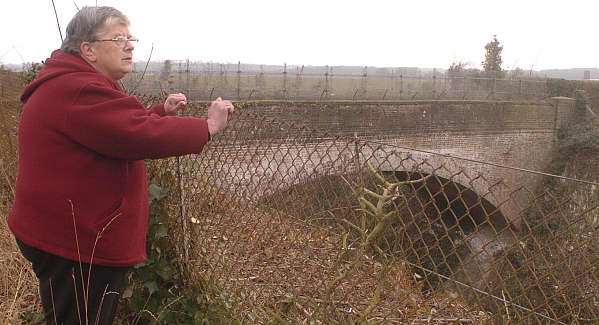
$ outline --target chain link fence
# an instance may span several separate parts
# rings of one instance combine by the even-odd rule
[[[251,323],[330,323],[491,324],[495,323],[558,324],[593,324],[599,322],[599,219],[596,183],[571,181],[544,176],[539,185],[511,184],[463,169],[454,169],[453,158],[434,159],[433,155],[406,150],[389,143],[348,136],[340,137],[263,114],[249,103],[238,103],[238,110],[224,134],[214,138],[202,154],[153,162],[161,169],[171,169],[178,181],[172,204],[182,256],[193,278],[214,284],[223,300],[240,320]],[[195,104],[189,114],[205,114],[204,105]]]
[[[210,283],[213,297],[224,302],[238,319],[247,323],[330,323],[491,324],[496,323],[555,324],[594,324],[599,322],[599,220],[596,178],[590,177],[599,167],[592,157],[574,153],[564,174],[584,181],[574,181],[535,174],[541,185],[513,184],[462,168],[455,169],[455,158],[437,157],[397,146],[392,143],[308,128],[297,121],[292,123],[252,107],[257,103],[239,102],[237,111],[225,132],[212,140],[202,154],[152,161],[153,170],[168,172],[172,177],[150,174],[154,182],[169,190],[172,241],[178,243],[182,271],[187,273],[190,282]],[[15,138],[19,106],[16,92],[3,96],[1,117],[5,126],[3,142]],[[194,103],[187,114],[205,116],[205,104]],[[143,102],[159,101],[163,95],[139,95]],[[14,171],[15,160],[3,161],[3,168]],[[6,142],[6,146],[14,153],[17,144]],[[522,179],[529,179],[527,172],[521,171]],[[8,179],[4,185],[14,184],[14,179]]]
[[[151,94],[176,90],[185,92],[191,100],[211,100],[218,96],[239,100],[283,99],[288,100],[402,100],[435,99],[498,99],[505,100],[540,99],[550,97],[546,80],[537,78],[490,76],[481,72],[476,74],[438,72],[434,70],[424,72],[415,68],[378,68],[366,67],[359,69],[352,67],[272,66],[260,66],[236,64],[192,63],[186,61],[177,61],[167,60],[161,67],[152,62],[152,67],[148,70],[138,66],[135,73],[130,74],[124,82],[125,88],[136,93]]]

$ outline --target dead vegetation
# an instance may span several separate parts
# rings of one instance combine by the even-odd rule
[[[28,263],[20,254],[13,237],[6,223],[6,219],[14,194],[14,182],[16,174],[16,133],[18,109],[18,100],[23,82],[20,75],[0,69],[0,213],[1,217],[0,224],[0,272],[0,323],[5,324],[34,323],[41,318],[39,312],[40,308],[36,285],[36,279]]]
[[[279,194],[272,199],[278,202],[252,203],[235,198],[214,188],[187,199],[195,209],[186,213],[191,220],[192,237],[191,248],[199,253],[191,260],[196,276],[211,280],[221,290],[241,320],[251,323],[304,323],[339,324],[372,322],[385,323],[428,322],[435,325],[456,322],[481,324],[490,321],[490,315],[464,301],[454,290],[425,291],[425,283],[416,278],[410,266],[398,256],[376,254],[376,249],[382,241],[375,233],[389,220],[380,219],[381,210],[370,216],[375,222],[367,222],[361,238],[341,231],[328,222],[310,222],[302,217],[300,209],[289,209],[293,202],[284,202]],[[307,194],[317,201],[318,191],[308,193],[282,194],[297,199]],[[313,207],[305,196],[306,202],[295,202],[296,207],[304,204],[304,217]],[[358,208],[359,199],[351,192],[346,194],[354,200]],[[388,217],[395,217],[396,209],[386,210]],[[199,185],[205,190],[207,185]]]
[[[409,201],[406,208],[394,206],[402,192],[382,191],[388,184],[378,185],[374,182],[345,182],[346,186],[338,186],[341,182],[315,182],[315,188],[301,187],[280,192],[269,200],[249,202],[235,192],[225,192],[213,184],[208,172],[178,186],[189,187],[180,192],[184,197],[171,199],[172,220],[179,220],[182,210],[185,217],[181,241],[172,241],[175,247],[187,249],[182,260],[190,276],[210,285],[211,295],[223,303],[224,307],[241,322],[285,324],[290,323],[339,324],[362,323],[461,324],[491,324],[498,318],[465,298],[455,287],[440,285],[433,290],[416,272],[409,256],[402,255],[398,245],[412,245],[409,249],[420,252],[427,258],[443,253],[430,251],[429,242],[423,239],[416,244],[407,242],[404,232],[420,232],[434,237],[431,223],[427,229],[416,223],[403,229],[388,227],[381,240],[369,239],[386,214],[409,212],[415,202]],[[19,106],[17,99],[20,91],[18,76],[0,70],[3,96],[0,100],[0,211],[3,217],[0,223],[0,314],[1,324],[37,323],[41,318],[35,279],[27,261],[22,258],[6,225],[6,216],[13,197],[16,168],[16,129]],[[228,159],[216,148],[213,154],[215,165],[194,167],[196,172],[202,168],[219,169],[218,159]],[[381,203],[381,197],[394,196],[393,204]],[[227,171],[235,182],[243,182],[234,171]],[[345,227],[339,227],[332,219],[345,220]],[[392,227],[401,227],[399,215]],[[415,216],[427,220],[424,212]],[[431,205],[423,208],[419,202],[419,209],[432,209]],[[362,220],[355,215],[368,217]],[[176,221],[173,226],[183,226]]]

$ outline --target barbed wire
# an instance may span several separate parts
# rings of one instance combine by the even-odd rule
[[[243,68],[239,65],[209,64],[200,65],[186,61],[168,61],[158,69],[155,64],[148,74],[150,78],[141,88],[141,92],[150,93],[165,89],[184,89],[190,99],[212,99],[217,96],[240,100],[283,98],[288,99],[382,99],[415,99],[430,98],[434,99],[447,98],[474,99],[529,98],[548,98],[547,79],[535,78],[505,78],[494,75],[475,75],[431,72],[414,74],[400,69],[377,69],[372,73],[368,73],[368,66],[359,72],[345,72],[353,69],[340,66],[341,71],[333,74],[333,67],[296,67],[296,72],[291,71],[287,65],[259,70]],[[135,72],[128,77],[134,78]]]

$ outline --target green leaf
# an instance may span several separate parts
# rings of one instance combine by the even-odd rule
[[[194,314],[193,319],[193,324],[196,325],[202,325],[209,324],[209,322],[206,318],[203,312],[199,311],[198,311]]]
[[[161,224],[157,226],[154,233],[154,239],[159,239],[167,236],[168,234],[168,229],[166,225],[162,224]]]
[[[156,270],[156,272],[164,281],[168,281],[172,279],[172,273],[173,275],[172,269],[169,265],[165,266]]]
[[[159,289],[157,284],[155,281],[152,281],[144,283],[144,287],[148,289],[149,293],[152,294],[158,291]]]
[[[149,196],[150,201],[158,201],[162,199],[166,196],[166,193],[164,189],[159,186],[155,184],[150,184],[148,188]]]
[[[149,264],[149,260],[146,261],[138,264],[137,264],[132,267],[135,269],[139,269],[143,268]]]

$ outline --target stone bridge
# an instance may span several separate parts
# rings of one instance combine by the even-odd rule
[[[302,102],[255,102],[242,105],[224,136],[216,138],[199,161],[200,166],[212,181],[221,187],[250,199],[256,199],[326,175],[347,173],[369,160],[385,172],[414,172],[438,175],[469,189],[495,206],[515,226],[520,226],[521,214],[529,195],[541,184],[542,176],[501,166],[509,166],[538,171],[546,171],[556,150],[558,132],[580,117],[575,108],[575,100],[561,97],[532,102],[482,101],[460,101]],[[454,159],[447,156],[461,157],[466,159]]]

